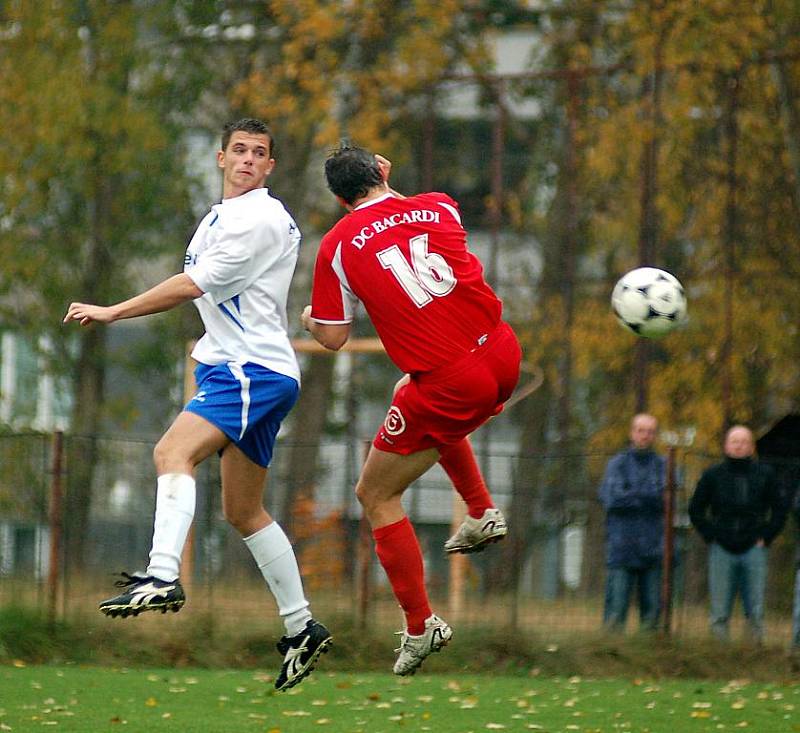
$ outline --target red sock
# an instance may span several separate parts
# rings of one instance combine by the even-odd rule
[[[476,519],[480,519],[486,509],[495,507],[476,461],[469,439],[465,438],[460,442],[440,449],[440,464],[446,472],[458,493],[466,503],[469,515]]]
[[[412,635],[421,635],[425,630],[424,622],[432,614],[424,584],[424,571],[422,553],[414,530],[408,518],[404,516],[402,520],[373,530],[376,553],[387,575],[395,595],[405,615],[408,633]]]

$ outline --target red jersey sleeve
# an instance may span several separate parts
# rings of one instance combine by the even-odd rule
[[[314,270],[311,301],[311,316],[315,321],[325,324],[343,324],[352,322],[354,311],[359,299],[351,291],[341,263],[342,242],[336,239],[333,231],[322,239]]]

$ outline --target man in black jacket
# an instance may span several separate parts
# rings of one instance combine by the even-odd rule
[[[763,637],[764,595],[767,571],[768,546],[781,530],[787,514],[774,473],[770,467],[754,460],[755,445],[752,432],[746,427],[738,425],[728,429],[724,444],[725,460],[709,468],[702,474],[689,505],[691,522],[709,545],[708,574],[711,632],[720,639],[727,639],[729,619],[736,594],[740,592],[744,611],[752,637],[759,643]]]

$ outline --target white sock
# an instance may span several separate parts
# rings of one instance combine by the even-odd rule
[[[288,538],[278,523],[274,521],[265,527],[244,539],[273,595],[277,603],[280,615],[283,619],[288,636],[293,636],[301,632],[312,617],[309,608],[309,604],[304,595],[302,582],[294,552]]]
[[[196,495],[195,480],[188,474],[165,474],[158,477],[157,482],[156,507],[154,523],[154,530],[152,546],[147,574],[165,581],[172,581],[178,578],[181,557],[188,532],[194,516]]]

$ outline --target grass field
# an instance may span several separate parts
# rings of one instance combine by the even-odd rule
[[[792,733],[800,731],[800,684],[774,684],[739,680],[724,682],[681,680],[662,681],[485,675],[434,675],[423,672],[407,680],[387,674],[326,673],[323,668],[288,693],[275,693],[270,672],[186,669],[130,669],[66,666],[31,666],[18,662],[0,667],[0,731],[25,732],[52,729],[65,732],[100,733],[107,731],[205,733],[257,732],[262,733],[428,731],[435,733],[462,733],[494,730],[551,733],[692,733],[747,730],[756,733]]]

